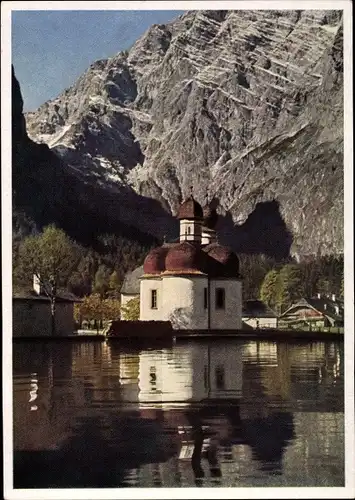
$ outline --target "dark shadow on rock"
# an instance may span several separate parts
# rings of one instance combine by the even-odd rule
[[[257,254],[263,254],[278,259],[288,258],[293,238],[284,221],[280,213],[279,203],[275,200],[271,201],[258,203],[253,211],[242,225],[235,225],[229,212],[226,216],[220,216],[216,228],[218,232],[221,243],[228,244],[236,253]]]

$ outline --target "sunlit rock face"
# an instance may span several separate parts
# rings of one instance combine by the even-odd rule
[[[126,199],[133,193],[157,200],[167,212],[175,214],[182,198],[188,197],[192,185],[195,198],[202,204],[214,198],[218,200],[218,212],[230,218],[226,239],[237,250],[243,250],[237,227],[247,220],[259,203],[277,201],[280,214],[292,236],[284,246],[293,254],[336,253],[343,250],[343,48],[342,11],[265,11],[245,11],[190,11],[166,25],[153,25],[127,52],[93,63],[71,88],[26,116],[27,131],[32,140],[46,143],[86,183],[100,185],[103,190],[121,196],[124,186]],[[266,224],[272,225],[278,222],[271,217]]]

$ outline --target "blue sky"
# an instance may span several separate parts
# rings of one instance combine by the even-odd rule
[[[25,111],[34,110],[44,102],[57,96],[66,88],[72,85],[79,76],[96,60],[113,56],[122,50],[128,49],[152,24],[158,24],[167,22],[177,17],[183,11],[144,11],[12,11],[12,62],[21,87]]]

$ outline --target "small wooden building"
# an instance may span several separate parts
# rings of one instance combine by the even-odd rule
[[[242,318],[244,324],[248,325],[254,329],[262,328],[277,328],[278,322],[278,317],[276,313],[263,302],[259,300],[248,300],[243,303]]]
[[[303,298],[291,306],[280,316],[280,320],[294,326],[298,325],[313,326],[317,328],[324,327],[342,327],[344,324],[344,306],[343,302],[338,300],[333,296],[332,298],[320,296],[316,298]]]

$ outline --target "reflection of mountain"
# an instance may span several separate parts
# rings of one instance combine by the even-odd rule
[[[328,465],[330,482],[335,469],[339,481],[342,473],[335,458],[342,455],[343,424],[342,405],[342,354],[338,345],[333,343],[295,345],[282,343],[203,342],[199,341],[166,348],[140,350],[122,347],[117,343],[88,342],[33,344],[23,342],[14,344],[14,418],[15,472],[17,487],[34,485],[79,486],[112,486],[134,484],[142,486],[186,486],[206,484],[210,481],[223,485],[235,485],[236,478],[253,471],[268,481],[280,474],[280,482],[288,480],[300,485],[302,473],[312,485],[312,471],[323,456]],[[48,472],[45,477],[40,471],[44,466]],[[30,475],[24,470],[31,463]]]

